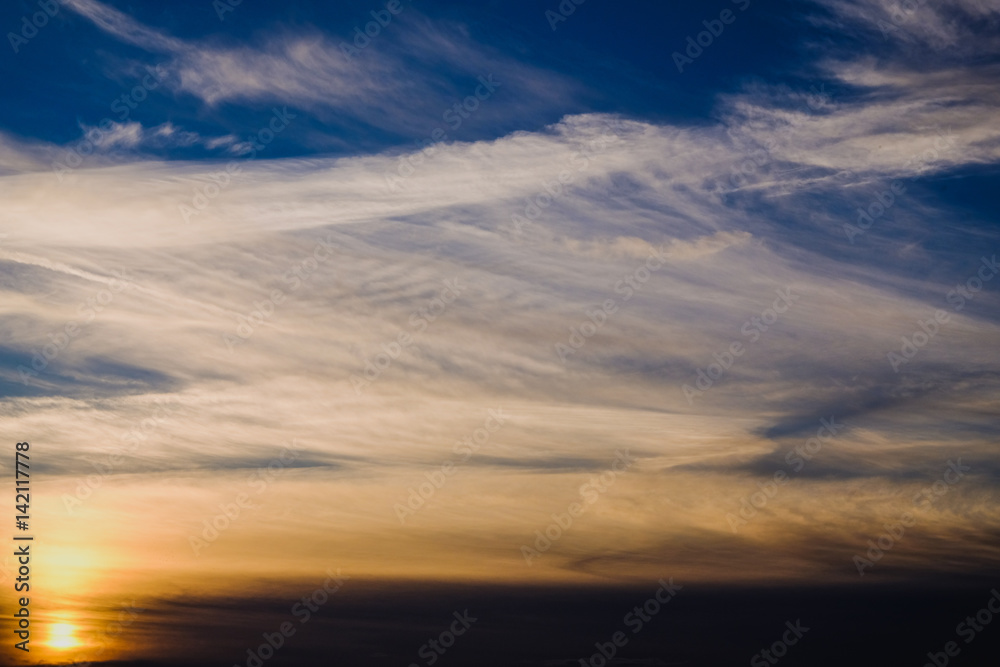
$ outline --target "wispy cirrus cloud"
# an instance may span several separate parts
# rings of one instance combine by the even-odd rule
[[[81,123],[82,139],[92,145],[96,153],[106,153],[118,150],[124,150],[136,152],[145,149],[170,147],[175,148],[184,148],[196,145],[201,145],[210,150],[222,148],[231,148],[240,142],[234,135],[211,137],[203,137],[197,132],[182,129],[169,121],[153,127],[145,127],[137,121],[131,121],[120,123],[112,121],[103,127],[86,125]]]
[[[817,14],[808,17],[812,22],[836,29],[847,29],[892,51],[904,51],[922,63],[937,60],[955,61],[988,53],[995,53],[1000,43],[990,29],[996,30],[1000,16],[1000,4],[993,0],[951,0],[939,3],[923,2],[904,3],[893,0],[815,0],[816,4],[828,9],[831,14],[827,17]]]
[[[583,94],[583,87],[564,76],[529,65],[489,47],[473,42],[461,25],[430,21],[412,9],[402,16],[393,39],[385,38],[354,57],[341,48],[341,39],[315,30],[294,32],[278,27],[257,44],[227,44],[222,40],[185,41],[143,25],[122,12],[94,0],[73,0],[68,6],[112,36],[153,53],[168,56],[166,85],[177,92],[191,94],[211,106],[223,104],[282,104],[308,110],[327,122],[354,128],[364,124],[403,135],[426,136],[448,108],[473,94],[479,76],[495,75],[505,92],[476,112],[482,123],[502,123],[514,108],[522,119],[571,105]]]
[[[1000,251],[996,226],[939,195],[933,182],[999,161],[989,63],[958,69],[907,66],[903,47],[816,63],[816,76],[837,89],[818,107],[791,85],[748,85],[720,98],[714,124],[653,121],[599,114],[567,114],[559,122],[479,142],[441,142],[395,192],[385,184],[406,152],[241,161],[232,173],[216,162],[148,161],[137,150],[126,165],[85,165],[59,182],[30,168],[52,147],[20,144],[0,181],[6,236],[0,256],[0,387],[8,425],[67,455],[46,472],[51,488],[39,508],[58,529],[54,546],[71,552],[82,539],[112,546],[73,568],[82,589],[147,581],[143,592],[162,596],[164,585],[148,578],[150,555],[169,584],[222,590],[222,576],[277,577],[290,541],[303,568],[326,566],[331,553],[359,577],[570,582],[642,581],[661,574],[665,559],[687,580],[705,582],[851,581],[853,554],[958,455],[973,468],[967,479],[927,513],[883,568],[895,579],[994,571],[997,551],[995,405],[1000,393],[996,275],[959,309],[947,297]],[[101,4],[76,2],[103,30],[169,59],[168,86],[213,105],[283,101],[322,113],[371,114],[373,126],[418,127],[393,95],[434,89],[428,109],[454,93],[432,76],[384,90],[404,70],[391,43],[349,69],[330,38],[316,34],[274,37],[252,46],[180,42],[127,20]],[[301,464],[283,471],[266,496],[194,566],[188,541],[292,437],[303,445]],[[518,547],[581,496],[580,488],[624,447],[638,462],[544,558],[526,567]],[[805,442],[821,417],[850,424],[738,536],[725,519]],[[59,496],[77,491],[80,464],[165,405],[172,411],[71,521]],[[500,407],[510,422],[402,529],[391,505],[456,455],[455,443]],[[400,42],[416,44],[414,60],[476,70],[493,65],[445,28],[425,29],[417,19]],[[906,193],[854,244],[842,232],[895,179],[905,180]],[[942,308],[950,318],[904,367],[891,368],[886,355]],[[120,146],[187,140],[181,125],[136,125],[121,128]],[[598,306],[606,316],[600,329],[564,361],[555,349],[595,319]],[[362,392],[350,380],[390,353],[393,362]],[[429,308],[448,280],[462,284],[462,295],[440,313]],[[178,209],[211,186],[215,196],[187,224]],[[119,269],[132,285],[102,305],[100,293]],[[58,354],[26,381],[20,370],[59,341]],[[573,98],[557,84],[535,109]],[[548,76],[527,68],[521,86],[543,86]],[[712,374],[712,385],[692,398],[683,389]],[[534,202],[537,211],[519,234],[513,222]],[[775,314],[781,293],[794,296],[793,307]],[[743,180],[731,177],[750,158],[756,166]],[[315,254],[321,242],[337,249],[320,263]],[[645,263],[654,252],[666,260],[653,271]]]
[[[300,509],[281,515],[285,532],[321,551],[316,527],[330,518],[311,494],[328,494],[336,476],[341,544],[367,552],[396,522],[386,495],[401,494],[450,453],[453,440],[475,428],[487,408],[503,406],[512,423],[416,520],[421,530],[407,536],[411,576],[481,548],[492,557],[472,561],[510,570],[531,527],[566,504],[608,451],[627,446],[639,459],[630,488],[685,509],[669,528],[634,510],[635,498],[624,487],[603,499],[600,511],[540,567],[515,576],[603,577],[631,558],[631,576],[643,576],[667,535],[713,546],[720,563],[740,545],[724,521],[734,482],[750,484],[768,455],[794,444],[800,425],[820,416],[850,415],[852,430],[826,465],[847,465],[842,452],[866,452],[853,473],[803,476],[789,498],[854,489],[859,499],[837,509],[859,536],[870,513],[859,504],[887,483],[908,491],[913,478],[873,474],[905,451],[915,476],[953,455],[956,424],[968,433],[962,449],[982,466],[962,492],[970,503],[989,490],[987,436],[980,401],[954,401],[953,388],[966,385],[969,397],[997,395],[995,292],[981,291],[975,311],[953,312],[951,325],[901,375],[891,371],[885,355],[930,312],[947,305],[948,274],[975,271],[979,255],[934,255],[941,275],[913,276],[911,258],[889,252],[875,265],[847,262],[822,241],[775,221],[799,218],[816,203],[852,195],[793,170],[723,197],[717,187],[744,152],[730,137],[768,126],[733,120],[728,127],[686,128],[633,121],[618,122],[618,139],[583,163],[580,152],[616,119],[592,115],[568,117],[553,127],[487,142],[443,145],[399,193],[386,190],[384,177],[396,156],[250,161],[203,213],[185,226],[176,208],[213,170],[197,163],[147,163],[77,171],[62,184],[24,173],[6,193],[10,250],[71,266],[127,270],[136,286],[116,297],[23,392],[15,369],[80,313],[94,286],[6,254],[2,267],[12,295],[3,308],[11,341],[4,377],[17,426],[66,448],[83,436],[97,443],[115,435],[115,424],[139,421],[155,400],[171,400],[177,419],[156,429],[119,486],[94,501],[94,512],[140,491],[132,484],[162,467],[176,485],[202,489],[207,466],[225,489],[203,490],[205,509],[240,487],[245,447],[259,452],[291,435],[303,441],[313,465],[289,471],[274,496]],[[511,216],[570,165],[578,171],[570,192],[547,207],[522,236],[511,232]],[[596,306],[609,298],[619,307],[587,345],[563,364],[553,347]],[[793,578],[838,567],[836,553],[784,540],[788,566],[771,572]],[[692,404],[681,390],[736,340],[746,348],[722,379]],[[416,341],[362,394],[349,381],[404,331]],[[754,342],[741,329],[790,286],[796,305]],[[461,298],[418,332],[412,320],[442,288],[445,278],[465,284]],[[264,512],[212,549],[223,557],[273,527],[274,513]],[[637,532],[628,553],[593,560],[608,532],[625,524]],[[831,508],[805,505],[797,519],[805,532],[825,530]],[[623,284],[655,249],[667,263],[630,291]],[[307,273],[304,268],[319,238],[338,244],[336,257]],[[878,179],[898,175],[899,166],[843,159],[837,168],[864,169]],[[831,171],[813,152],[787,153],[781,165]],[[350,561],[372,575],[400,569],[388,556]],[[254,314],[269,311],[245,342],[226,344]],[[724,566],[686,563],[691,577],[726,577]],[[767,536],[792,519],[780,513],[755,525]],[[908,167],[908,177],[956,168],[955,162]],[[514,504],[505,494],[511,479],[535,490]],[[912,422],[913,411],[950,417],[948,426]],[[759,209],[735,209],[731,197],[759,197]],[[52,416],[72,407],[79,418],[63,425]],[[924,206],[901,202],[900,209],[924,216]],[[665,475],[672,481],[666,499],[656,495]],[[588,461],[587,466],[552,466],[552,461]],[[100,405],[84,398],[88,386],[100,396]],[[39,305],[29,290],[52,295]],[[281,415],[299,415],[293,430]]]

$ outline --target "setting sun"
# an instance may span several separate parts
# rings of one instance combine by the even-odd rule
[[[73,625],[66,623],[58,623],[51,626],[48,646],[58,649],[68,649],[78,646],[79,644],[74,635],[76,629]]]

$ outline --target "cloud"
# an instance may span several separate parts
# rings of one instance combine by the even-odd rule
[[[0,130],[0,176],[13,175],[34,171],[40,171],[49,168],[48,159],[55,154],[55,147],[43,142],[23,140]]]
[[[107,132],[94,133],[100,135],[93,142],[99,150],[105,151],[117,148],[134,149],[140,144],[143,138],[143,129],[140,123],[133,121],[124,123],[112,123]],[[81,129],[85,136],[96,128],[81,124]],[[154,131],[154,136],[159,133]]]
[[[960,310],[946,297],[1000,247],[995,225],[942,199],[928,181],[998,162],[995,112],[984,84],[992,66],[918,71],[900,61],[856,58],[828,66],[843,93],[811,107],[803,91],[775,85],[749,86],[720,99],[716,124],[688,125],[576,113],[534,131],[516,130],[490,141],[444,141],[429,151],[283,159],[258,154],[232,163],[134,160],[125,165],[77,169],[60,180],[11,160],[2,179],[7,234],[0,259],[3,385],[10,429],[45,442],[53,455],[117,441],[168,402],[172,418],[149,428],[131,466],[112,476],[72,521],[58,501],[82,482],[65,468],[54,469],[45,510],[69,545],[78,529],[118,558],[93,567],[140,575],[153,551],[165,577],[199,582],[239,561],[245,576],[267,573],[294,542],[302,564],[325,564],[331,553],[365,576],[575,582],[660,576],[666,557],[691,581],[850,579],[851,555],[957,455],[978,465],[962,486],[927,513],[907,548],[893,552],[885,567],[900,577],[987,567],[996,554],[995,449],[990,447],[1000,375],[996,350],[1000,278],[985,284]],[[259,47],[181,46],[96,5],[79,3],[108,31],[173,58],[176,86],[210,102],[269,99],[271,84],[300,104],[355,113],[374,102],[374,125],[395,117],[374,71],[397,73],[390,55],[348,70],[330,39],[277,37]],[[851,428],[740,536],[733,535],[725,518],[822,416],[849,419]],[[188,538],[249,485],[246,467],[274,455],[293,437],[310,453],[261,492],[260,507],[214,545],[203,569],[192,566]],[[580,488],[624,447],[640,459],[556,547],[529,568],[518,550],[581,496]],[[512,415],[477,457],[472,455],[404,527],[392,509],[458,455],[454,445],[482,427],[487,410],[500,408]],[[853,244],[842,230],[895,179],[906,179],[906,193]],[[940,309],[950,317],[898,373],[886,359]],[[120,144],[188,140],[180,127],[135,124],[115,128]],[[414,59],[462,59],[468,51],[448,33],[418,29],[405,39],[453,48],[417,51]],[[51,352],[45,367],[23,384],[18,369]],[[106,297],[116,269],[130,275],[130,288]],[[712,386],[690,399],[683,389],[705,374]],[[667,256],[661,267],[645,264],[654,249]],[[403,163],[410,166],[399,188],[389,185]],[[445,281],[461,286],[446,303]],[[310,89],[302,71],[317,66]]]
[[[672,240],[661,249],[638,237],[618,237],[608,240],[584,241],[573,239],[565,239],[567,248],[574,253],[602,259],[617,258],[645,259],[651,255],[662,255],[675,259],[688,260],[703,257],[750,240],[753,236],[746,232],[718,232],[710,236],[697,238],[691,241]]]
[[[479,77],[495,76],[503,92],[476,109],[476,124],[505,124],[513,107],[523,119],[564,107],[583,92],[581,87],[560,75],[533,67],[485,46],[473,43],[462,26],[428,20],[412,8],[395,20],[393,39],[385,37],[358,55],[351,55],[337,38],[314,31],[292,33],[279,27],[256,45],[230,45],[219,39],[197,42],[178,39],[142,25],[120,11],[92,0],[74,0],[68,6],[110,35],[155,54],[167,54],[165,87],[194,96],[213,108],[225,103],[247,105],[280,104],[310,111],[326,123],[357,127],[359,122],[404,136],[426,138],[437,126],[448,129],[443,117],[448,109],[481,89]]]
[[[865,39],[887,46],[906,49],[911,54],[919,54],[922,61],[942,57],[953,60],[973,58],[984,53],[995,53],[1000,43],[993,32],[1000,18],[1000,4],[994,0],[953,0],[937,3],[922,2],[902,3],[891,0],[817,0],[817,3],[829,9],[834,18],[831,27],[842,28],[846,26],[863,34]]]
[[[102,126],[91,126],[81,123],[80,128],[82,132],[80,140],[70,146],[69,151],[89,156],[93,151],[96,155],[145,152],[160,149],[188,148],[201,145],[210,150],[225,148],[231,152],[242,143],[233,135],[214,137],[204,137],[197,132],[182,129],[169,121],[152,127],[145,127],[137,121],[130,121],[122,123],[110,121]],[[64,154],[63,159],[68,162]]]
[[[915,483],[874,474],[908,447],[929,463],[953,455],[952,427],[985,423],[975,402],[951,402],[945,388],[982,371],[969,396],[996,396],[995,317],[953,312],[951,322],[898,377],[884,356],[944,302],[947,281],[909,276],[907,259],[887,255],[879,265],[856,267],[775,225],[776,216],[796,216],[829,186],[790,175],[760,191],[787,193],[768,197],[759,212],[734,210],[715,188],[744,155],[720,128],[691,129],[629,121],[602,151],[584,153],[614,118],[581,115],[536,133],[519,132],[492,142],[441,145],[395,193],[384,182],[399,156],[244,161],[224,185],[214,164],[137,162],[124,167],[76,170],[61,185],[49,174],[23,174],[8,199],[5,313],[9,358],[24,366],[72,321],[81,330],[29,385],[40,394],[9,394],[17,429],[71,450],[79,441],[112,442],[169,396],[176,415],[149,435],[129,474],[100,491],[93,512],[117,502],[155,466],[182,488],[201,487],[206,466],[219,475],[202,513],[246,486],[238,468],[248,447],[264,458],[290,436],[305,442],[312,461],[364,460],[365,466],[295,468],[276,483],[273,508],[246,521],[246,534],[219,545],[220,555],[273,528],[279,508],[296,508],[283,529],[320,551],[314,532],[334,498],[340,498],[343,544],[362,545],[395,535],[393,505],[454,454],[452,444],[481,426],[487,409],[502,407],[512,420],[413,521],[411,574],[487,548],[506,569],[518,562],[518,545],[580,494],[576,491],[617,448],[628,447],[643,463],[594,510],[592,522],[539,569],[554,577],[603,576],[604,564],[569,565],[630,525],[643,536],[630,553],[654,553],[663,535],[653,518],[630,514],[640,496],[696,505],[692,525],[718,521],[739,501],[733,483],[763,469],[757,460],[829,410],[847,411],[853,427],[877,434],[864,465],[836,456],[799,481],[830,499],[852,487],[870,498],[878,485]],[[574,163],[572,188],[537,215],[524,235],[512,234],[510,217]],[[747,350],[716,385],[691,405],[680,389],[738,340]],[[554,350],[608,298],[618,309],[564,364]],[[791,286],[800,299],[753,343],[740,328],[772,306],[778,292]],[[107,287],[91,279],[121,267],[133,283],[88,322],[86,304]],[[403,334],[413,338],[359,395],[351,381]],[[626,301],[620,281],[636,272],[654,248],[668,258]],[[717,564],[689,564],[689,576],[719,577],[727,549],[695,534],[690,544],[717,550]],[[449,279],[463,286],[460,296],[432,320],[422,316]],[[783,538],[791,565],[804,557],[820,573],[828,557]],[[187,225],[178,209],[213,183],[219,190]],[[947,428],[924,422],[919,448],[911,425],[913,410],[952,416]],[[970,431],[965,446],[988,458],[984,435]],[[321,239],[337,244],[338,251],[320,263],[314,254]],[[375,573],[399,567],[388,558],[362,566]],[[830,511],[805,508],[819,526]],[[645,560],[633,557],[633,574],[645,572]],[[997,294],[985,289],[977,298],[996,304]],[[52,295],[41,303],[29,296],[34,289]],[[15,367],[7,369],[7,387],[18,381]],[[521,489],[516,502],[507,489],[514,480]],[[857,390],[849,377],[872,377]],[[761,520],[775,530],[786,518]],[[837,511],[861,511],[854,500]],[[55,419],[72,408],[72,423]],[[655,490],[666,475],[670,492]],[[985,489],[981,476],[968,491]]]
[[[168,37],[157,31],[147,28],[124,13],[95,0],[65,0],[65,4],[71,9],[90,20],[101,29],[132,45],[159,52],[174,52],[183,48],[184,42],[180,40]]]

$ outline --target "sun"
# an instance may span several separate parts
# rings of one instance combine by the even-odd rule
[[[55,623],[50,628],[50,637],[47,646],[58,649],[68,649],[78,646],[79,644],[75,637],[75,628],[72,624],[66,623]]]

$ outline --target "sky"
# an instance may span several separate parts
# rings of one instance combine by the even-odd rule
[[[8,445],[0,469],[14,487],[16,442],[30,442],[31,488],[31,537],[30,653],[16,648],[5,625],[3,664],[300,665],[327,659],[370,665],[776,664],[922,664],[954,640],[954,664],[984,664],[1000,629],[967,625],[1000,585],[1000,356],[1000,225],[1000,1],[720,0],[709,2],[313,2],[17,0],[0,8],[0,78],[0,418]],[[10,620],[20,607],[14,546],[0,563],[0,611]],[[646,601],[659,610],[635,629],[626,612]]]

